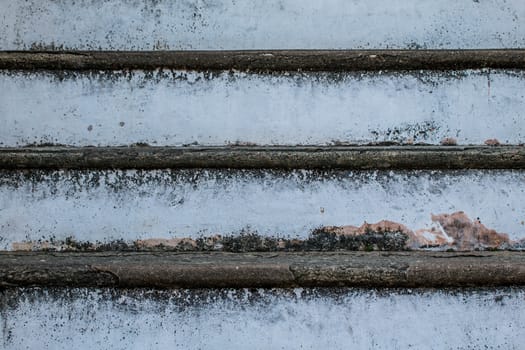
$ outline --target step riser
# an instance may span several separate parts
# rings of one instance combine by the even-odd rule
[[[519,144],[525,141],[525,125],[521,121],[525,103],[525,74],[520,71],[498,70],[471,70],[458,72],[440,73],[427,71],[411,73],[304,73],[268,75],[237,73],[204,73],[180,71],[81,73],[20,72],[4,71],[0,72],[0,113],[3,117],[3,126],[0,130],[0,145],[4,147],[46,143],[80,146],[111,146],[144,143],[152,145],[183,145],[188,144],[213,145],[242,144],[276,145],[392,142],[438,144],[445,138],[454,138],[460,144],[482,144],[488,139],[496,139],[503,143]]]
[[[522,343],[522,326],[525,321],[524,291],[517,289],[495,289],[488,291],[371,291],[350,289],[334,290],[218,290],[202,291],[178,290],[174,291],[85,289],[58,290],[22,289],[4,290],[5,301],[0,310],[3,321],[0,334],[6,348],[13,349],[37,348],[62,349],[91,349],[95,346],[105,348],[109,343],[113,349],[143,349],[153,344],[159,348],[172,348],[174,344],[183,349],[260,349],[277,348],[296,349],[343,348],[369,349],[486,348],[520,348]]]
[[[71,236],[77,241],[84,242],[123,240],[131,244],[138,239],[184,237],[197,238],[203,236],[238,234],[242,231],[256,232],[264,236],[298,237],[306,239],[313,229],[328,225],[360,225],[365,221],[369,223],[388,220],[403,224],[413,231],[440,226],[431,220],[431,214],[450,214],[462,210],[472,221],[479,217],[483,225],[500,233],[506,233],[514,240],[524,238],[525,205],[523,200],[525,173],[518,171],[393,171],[389,172],[315,171],[218,170],[130,171],[59,171],[44,172],[2,171],[0,185],[0,213],[1,249],[13,250],[13,244],[28,241],[49,240],[62,241]]]
[[[323,5],[294,0],[279,1],[275,0],[246,4],[225,0],[190,2],[176,2],[165,0],[155,2],[143,1],[94,2],[85,0],[77,1],[44,2],[33,0],[5,2],[1,5],[4,25],[0,30],[0,50],[48,49],[121,50],[212,49],[273,49],[409,48],[504,48],[525,46],[525,9],[520,0],[509,0],[503,4],[498,0],[461,2],[450,0],[437,2],[410,0],[402,3],[380,0],[362,2],[335,0]]]

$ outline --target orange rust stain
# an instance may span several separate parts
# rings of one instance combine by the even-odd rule
[[[452,146],[457,145],[457,141],[456,139],[451,137],[448,137],[441,140],[441,145],[446,146]]]
[[[417,249],[423,247],[439,247],[448,245],[453,242],[451,239],[435,228],[418,230],[414,232],[404,225],[393,221],[383,220],[372,224],[366,222],[359,227],[349,225],[345,226],[331,226],[323,228],[323,231],[333,233],[337,235],[352,236],[364,235],[369,232],[400,232],[408,235],[407,248]]]
[[[419,229],[415,231],[412,235],[409,235],[409,239],[407,243],[407,246],[414,249],[425,247],[431,247],[444,248],[449,247],[455,242],[452,238],[447,236],[444,232],[434,227],[428,229]]]
[[[492,229],[487,228],[478,220],[471,220],[464,212],[460,211],[450,214],[446,214],[432,215],[432,221],[440,224],[447,235],[454,239],[455,247],[460,250],[470,250],[478,248],[497,248],[510,242],[508,235],[503,233],[499,233]]]
[[[22,242],[12,242],[12,251],[27,251],[48,250],[62,250],[68,247],[63,244],[54,244],[47,241],[26,241]]]
[[[373,224],[365,223],[359,227],[350,225],[342,226],[329,226],[322,228],[323,231],[345,236],[354,236],[363,235],[369,232],[402,232],[408,236],[407,244],[407,248],[415,249],[426,248],[454,248],[460,250],[469,250],[493,248],[504,248],[510,241],[507,234],[497,232],[484,226],[479,220],[471,220],[464,212],[461,211],[450,214],[431,215],[432,221],[438,225],[438,227],[419,229],[414,231],[408,228],[404,225],[393,221],[383,220]]]
[[[484,144],[487,145],[492,146],[496,146],[500,145],[500,144],[499,140],[495,139],[488,139],[484,141]]]
[[[135,241],[136,246],[140,248],[153,248],[162,246],[164,247],[175,248],[180,245],[188,245],[192,247],[197,247],[197,243],[193,239],[187,238],[172,238],[170,239],[151,239],[139,240]]]
[[[17,251],[32,251],[33,249],[33,243],[31,242],[16,242],[12,243],[12,250]]]
[[[323,228],[323,231],[336,234],[336,235],[351,236],[356,236],[365,234],[369,232],[402,232],[408,234],[409,230],[405,225],[391,221],[383,220],[373,224],[365,223],[359,227],[349,225],[343,226],[328,226]]]

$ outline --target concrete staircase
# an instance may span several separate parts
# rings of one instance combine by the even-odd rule
[[[0,321],[0,339],[4,349],[55,349],[276,348],[435,349],[520,348],[524,336],[525,232],[525,7],[520,0],[440,1],[329,1],[314,3],[290,0],[241,3],[232,0],[194,1],[34,1],[0,1]]]

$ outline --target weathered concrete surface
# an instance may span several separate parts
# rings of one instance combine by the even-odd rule
[[[0,148],[0,168],[5,169],[148,169],[185,168],[288,169],[436,169],[525,169],[525,146],[416,146],[317,146],[303,147],[297,146],[281,147],[277,146],[261,147],[254,146],[206,147],[81,147],[36,147]]]
[[[5,350],[33,348],[44,349],[165,349],[169,348],[194,349],[365,349],[402,350],[410,348],[423,349],[521,349],[523,342],[523,325],[525,321],[525,292],[520,288],[469,290],[364,290],[360,289],[224,290],[176,290],[48,289],[5,289],[0,296],[0,337]]]
[[[80,241],[71,236],[63,240],[52,237],[48,239],[30,240],[12,243],[13,251],[59,251],[78,252],[107,251],[159,251],[182,252],[265,252],[352,251],[394,251],[417,250],[448,251],[525,250],[525,238],[517,241],[510,240],[507,234],[498,232],[483,225],[479,219],[472,220],[462,211],[449,214],[432,215],[432,228],[412,230],[400,223],[384,220],[377,223],[365,223],[359,227],[350,225],[321,227],[314,230],[305,238],[262,235],[245,230],[237,234],[203,236],[196,238],[183,237],[167,238],[152,238],[132,240],[98,241]]]
[[[462,211],[472,220],[480,220],[483,225],[500,233],[507,234],[513,241],[525,238],[524,172],[508,170],[430,171],[390,171],[236,170],[115,170],[71,171],[3,170],[0,174],[0,225],[1,249],[12,249],[13,243],[72,239],[81,242],[104,242],[122,240],[130,244],[137,240],[151,239],[196,238],[203,236],[226,235],[255,232],[261,235],[288,238],[307,238],[312,231],[323,226],[361,225],[363,221],[374,223],[383,220],[395,221],[415,231],[420,229],[441,230],[431,219],[431,215],[446,214]]]
[[[257,72],[280,71],[362,71],[385,70],[451,70],[491,68],[496,69],[525,69],[525,50],[521,49],[485,50],[318,50],[286,50],[240,51],[124,51],[28,51],[0,52],[0,69],[32,70],[115,70],[136,69],[153,70],[159,68],[211,71],[233,70]]]
[[[251,74],[235,72],[199,72],[162,70],[122,72],[34,72],[1,70],[0,75],[0,112],[3,124],[0,130],[0,146],[5,147],[33,144],[60,144],[74,146],[117,146],[144,143],[157,146],[176,146],[194,144],[206,146],[231,145],[299,145],[362,144],[383,142],[440,144],[444,140],[452,140],[456,143],[482,145],[488,139],[496,139],[503,144],[519,144],[525,142],[525,125],[522,121],[525,108],[525,71],[501,70],[470,70],[445,72],[427,71],[395,72],[299,73]]]
[[[419,252],[359,253],[352,252],[338,253],[260,253],[256,254],[198,253],[108,253],[13,253],[1,252],[0,257],[0,287],[46,286],[87,287],[117,287],[132,288],[141,287],[174,288],[242,288],[263,287],[267,288],[308,287],[447,287],[455,287],[525,285],[525,256],[522,252],[458,253]]]
[[[244,3],[231,0],[196,1],[187,2],[163,0],[154,2],[130,0],[120,1],[65,0],[55,1],[16,1],[2,0],[0,4],[0,50],[51,49],[113,50],[220,49],[322,49],[393,48],[500,48],[525,47],[525,8],[521,0],[452,1],[408,0],[395,2],[382,0],[357,1],[333,0],[316,3],[297,0],[278,0]]]

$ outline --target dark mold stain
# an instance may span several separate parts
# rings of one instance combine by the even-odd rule
[[[99,87],[110,87],[115,83],[121,81],[134,82],[134,87],[143,88],[149,85],[159,84],[162,80],[167,86],[174,86],[182,82],[191,85],[204,81],[216,79],[224,79],[230,83],[240,80],[257,78],[262,79],[271,79],[274,84],[279,80],[291,82],[298,87],[314,84],[325,86],[341,84],[350,84],[356,81],[368,80],[372,83],[380,83],[382,78],[399,79],[413,78],[423,85],[433,88],[450,80],[456,80],[466,78],[470,76],[486,76],[487,69],[459,70],[396,70],[331,72],[325,71],[318,72],[300,71],[283,71],[263,70],[257,71],[219,70],[187,70],[164,68],[160,67],[152,69],[87,70],[83,71],[69,70],[47,70],[29,71],[16,69],[0,70],[1,74],[7,76],[15,76],[33,78],[37,76],[59,83],[68,80],[88,79],[90,84],[95,84]],[[525,71],[514,69],[492,69],[490,74],[504,74],[509,77],[525,78]]]
[[[183,238],[138,240],[133,242],[127,242],[123,240],[117,240],[109,242],[95,242],[77,241],[73,237],[69,237],[64,240],[58,240],[54,238],[32,242],[13,243],[14,250],[68,251],[162,251],[185,252],[206,252],[217,251],[238,253],[255,252],[273,252],[282,251],[286,252],[305,251],[389,251],[406,250],[407,235],[402,232],[389,232],[371,231],[361,235],[351,237],[339,235],[318,228],[312,232],[307,239],[295,239],[264,236],[248,231],[244,231],[236,235],[221,235],[202,237],[195,239]]]

